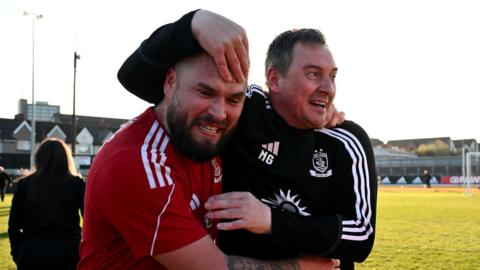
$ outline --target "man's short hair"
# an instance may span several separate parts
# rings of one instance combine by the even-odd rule
[[[270,45],[268,50],[266,59],[265,64],[265,72],[267,72],[268,68],[272,67],[278,70],[283,75],[287,73],[289,66],[292,61],[293,55],[293,48],[295,44],[299,42],[303,44],[318,44],[326,47],[326,41],[324,35],[317,29],[304,28],[302,29],[297,29],[291,30],[284,32],[275,38]]]

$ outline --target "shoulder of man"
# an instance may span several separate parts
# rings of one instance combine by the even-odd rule
[[[333,128],[334,130],[343,131],[345,132],[343,133],[350,133],[360,140],[363,145],[365,141],[366,142],[370,145],[370,139],[367,133],[360,125],[353,121],[349,120],[345,120],[343,123]]]
[[[254,84],[252,84],[248,86],[246,94],[245,105],[246,108],[251,109],[252,107],[264,110],[264,109],[268,110],[272,109],[270,99],[267,91],[265,91],[261,86]]]
[[[256,84],[250,84],[247,89],[246,96],[247,98],[251,99],[255,98],[259,98],[268,99],[268,95],[266,91],[260,86]]]
[[[326,136],[342,144],[356,145],[359,146],[368,152],[373,152],[370,139],[367,133],[361,126],[354,122],[349,120],[346,120],[341,124],[331,128],[323,128],[317,130],[319,134],[324,134],[321,136]]]

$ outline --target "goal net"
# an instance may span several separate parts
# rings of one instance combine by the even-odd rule
[[[468,197],[472,195],[472,185],[473,185],[477,186],[480,182],[480,152],[468,152],[467,154],[466,152],[465,163],[465,168],[464,183],[465,193]]]

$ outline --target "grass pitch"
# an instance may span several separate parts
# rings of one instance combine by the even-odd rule
[[[474,196],[466,197],[462,188],[433,188],[429,189],[410,187],[380,187],[378,195],[377,224],[375,246],[370,256],[364,263],[355,265],[357,270],[367,270],[449,269],[464,270],[480,269],[480,189],[472,189]],[[5,202],[0,203],[0,269],[11,270],[17,269],[10,256],[10,249],[7,231],[8,215],[12,196],[7,194]]]
[[[428,189],[411,187],[407,188],[395,187],[380,187],[378,197],[377,222],[376,238],[374,248],[369,258],[363,264],[357,264],[356,269],[367,269],[371,270],[380,269],[396,270],[419,269],[447,269],[464,270],[480,269],[480,193],[478,188],[472,188],[473,194],[470,198],[465,196],[463,188],[434,188]]]
[[[15,270],[16,266],[12,260],[10,254],[10,247],[7,229],[8,229],[8,219],[11,202],[12,196],[11,194],[6,194],[4,202],[0,202],[0,269],[9,270]]]

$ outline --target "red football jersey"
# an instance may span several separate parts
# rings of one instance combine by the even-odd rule
[[[165,130],[156,118],[153,108],[149,108],[143,114],[127,123],[104,144],[95,159],[87,177],[83,230],[83,237],[80,248],[81,258],[78,269],[163,269],[151,256],[171,251],[192,243],[209,233],[214,237],[215,227],[210,220],[205,218],[206,211],[203,206],[208,197],[221,192],[222,171],[219,158],[215,158],[208,162],[198,163],[191,160],[174,149]]]

